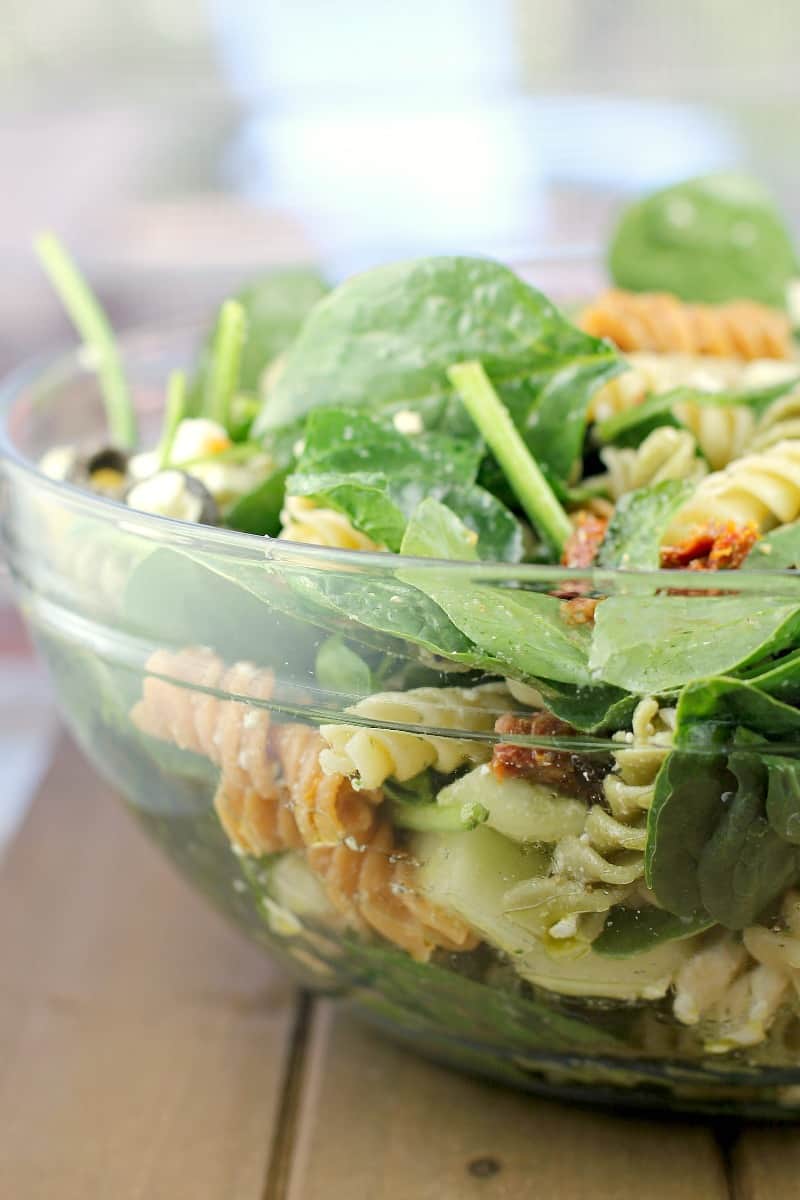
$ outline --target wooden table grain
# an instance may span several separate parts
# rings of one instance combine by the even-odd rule
[[[363,1028],[329,1001],[301,995],[279,970],[216,915],[179,879],[73,747],[64,739],[23,829],[0,868],[0,1195],[9,1200],[483,1200],[789,1200],[800,1195],[800,1140],[792,1126],[724,1128],[696,1120],[662,1122],[549,1102],[459,1076],[425,1061]]]

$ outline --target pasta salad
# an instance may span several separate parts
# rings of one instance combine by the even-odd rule
[[[194,365],[169,376],[159,434],[140,438],[115,340],[65,250],[48,238],[40,254],[99,365],[109,420],[108,445],[51,447],[39,469],[140,512],[263,538],[263,568],[210,568],[198,552],[127,554],[123,538],[79,547],[59,530],[65,572],[90,574],[121,622],[134,632],[148,612],[164,631],[118,718],[161,763],[203,762],[216,820],[265,926],[308,964],[326,959],[319,946],[334,933],[356,953],[395,954],[424,981],[452,977],[463,995],[505,994],[534,1007],[558,1046],[623,1046],[654,1057],[787,1062],[800,987],[800,359],[783,290],[793,276],[765,199],[704,179],[647,200],[657,213],[704,222],[708,203],[734,238],[728,248],[653,250],[651,275],[640,209],[624,214],[612,246],[613,286],[564,312],[507,266],[481,257],[433,257],[377,267],[331,288],[307,271],[266,276],[224,303]],[[202,621],[164,614],[164,595],[215,597]],[[281,614],[275,643],[253,649],[257,602]],[[291,631],[306,621],[304,669],[292,668]],[[751,263],[770,244],[769,287]]]

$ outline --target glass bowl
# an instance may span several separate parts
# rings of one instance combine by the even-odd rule
[[[688,574],[628,572],[444,562],[292,544],[149,516],[42,476],[33,464],[53,444],[98,444],[104,417],[96,378],[75,354],[25,368],[6,384],[2,420],[2,538],[20,607],[54,681],[63,716],[94,765],[122,794],[136,818],[206,896],[308,986],[337,995],[396,1038],[455,1066],[542,1093],[626,1105],[793,1116],[800,1101],[800,1027],[796,1007],[800,936],[794,865],[769,857],[763,916],[730,930],[692,913],[692,861],[740,799],[736,785],[746,776],[757,798],[777,758],[787,779],[800,747],[790,722],[740,741],[747,700],[716,690],[716,719],[675,747],[675,699],[665,675],[651,696],[631,668],[632,701],[613,690],[531,680],[523,687],[525,645],[505,650],[513,683],[439,650],[449,633],[426,587],[477,588],[490,614],[520,595],[547,597],[559,605],[593,596],[611,599],[623,624],[657,596],[661,609],[695,604],[702,619],[696,650],[722,668],[759,618],[800,606],[800,582],[793,572],[739,572],[710,584]],[[191,361],[197,331],[177,330],[127,338],[123,350],[145,436],[156,433],[167,370]],[[671,848],[658,868],[677,915],[657,906],[643,879],[657,783],[667,775],[685,807],[655,831]],[[776,658],[749,668],[749,677],[778,680],[758,693],[785,709],[795,702],[791,672],[793,632]],[[736,903],[757,845],[730,832],[726,862]],[[548,695],[583,733],[537,718],[534,686]],[[536,782],[514,772],[521,762],[537,764]],[[430,803],[430,793],[446,785],[448,802]],[[705,829],[689,816],[702,808]],[[615,671],[626,682],[624,656]]]

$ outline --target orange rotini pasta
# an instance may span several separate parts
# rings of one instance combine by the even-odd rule
[[[224,699],[205,688],[258,700],[269,700],[275,683],[272,673],[241,662],[229,668],[207,648],[189,648],[175,654],[157,650],[148,661],[142,696],[131,715],[140,731],[206,756],[222,770],[214,804],[220,820],[237,852],[255,856],[306,846],[308,863],[324,883],[330,902],[354,925],[368,926],[419,959],[426,959],[437,945],[453,951],[471,949],[477,943],[466,922],[427,900],[415,886],[415,864],[396,844],[391,826],[380,818],[381,790],[356,790],[344,775],[323,773],[319,760],[324,743],[317,729],[296,723],[271,726],[269,711],[240,700]]]
[[[720,305],[689,304],[668,293],[633,293],[618,289],[610,289],[603,293],[581,314],[580,327],[594,336],[608,338],[624,351],[648,351],[660,353],[677,353],[741,359],[788,359],[794,357],[789,319],[784,313],[753,301],[743,300]]]

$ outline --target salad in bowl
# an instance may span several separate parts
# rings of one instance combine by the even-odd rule
[[[624,213],[609,253],[614,282],[583,298],[556,285],[550,299],[529,282],[542,273],[475,257],[435,257],[377,267],[329,289],[317,274],[292,270],[257,279],[223,304],[211,331],[161,330],[116,341],[86,284],[55,239],[41,238],[39,253],[85,342],[79,353],[30,368],[7,383],[3,440],[3,539],[22,608],[54,678],[65,717],[93,761],[197,886],[310,985],[339,995],[388,1031],[440,1059],[531,1089],[621,1103],[792,1115],[800,1096],[800,368],[790,312],[795,251],[768,199],[746,180],[711,177],[668,189]]]

